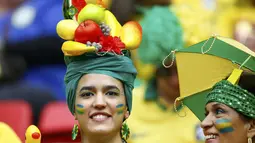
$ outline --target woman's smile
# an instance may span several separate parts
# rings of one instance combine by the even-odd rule
[[[96,113],[92,113],[89,117],[92,121],[97,122],[103,122],[111,118],[112,116],[109,114],[105,112],[94,112]]]

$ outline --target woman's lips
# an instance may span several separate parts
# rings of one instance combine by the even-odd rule
[[[98,122],[102,122],[110,118],[111,116],[111,115],[105,112],[96,112],[90,115],[90,119],[92,119],[94,121]]]
[[[105,115],[99,114],[96,115],[91,117],[91,118],[93,121],[102,122],[108,119],[109,118],[111,118]]]
[[[218,136],[219,135],[213,134],[209,134],[205,136],[206,142],[207,143],[216,143],[217,140],[216,140]]]

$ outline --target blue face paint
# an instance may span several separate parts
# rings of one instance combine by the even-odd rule
[[[232,126],[231,120],[223,118],[224,119],[217,119],[216,122],[216,128],[221,132],[219,133],[224,133],[233,132],[234,130]]]
[[[116,106],[117,110],[117,114],[123,114],[125,108],[124,104],[119,104],[117,105]]]
[[[76,112],[79,114],[84,114],[85,110],[84,105],[80,104],[77,104],[75,110],[76,108]]]

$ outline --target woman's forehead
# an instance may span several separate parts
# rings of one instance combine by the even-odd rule
[[[221,107],[230,108],[228,106],[222,103],[216,102],[211,102],[207,104],[206,107],[207,110],[219,107]]]
[[[110,76],[101,74],[87,74],[83,76],[82,77],[79,82],[78,84],[78,88],[81,88],[85,86],[94,87],[95,87],[95,88],[108,86],[109,88],[110,86],[113,87],[122,88],[122,83],[118,80]]]

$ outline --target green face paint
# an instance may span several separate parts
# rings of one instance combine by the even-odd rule
[[[216,127],[220,132],[221,133],[226,133],[231,132],[235,129],[233,129],[231,121],[228,119],[217,119],[216,122]]]
[[[79,114],[84,114],[85,110],[84,105],[80,104],[77,104],[75,110],[76,108],[76,112]]]
[[[117,114],[123,114],[125,108],[124,104],[119,104],[116,106],[117,110]]]

